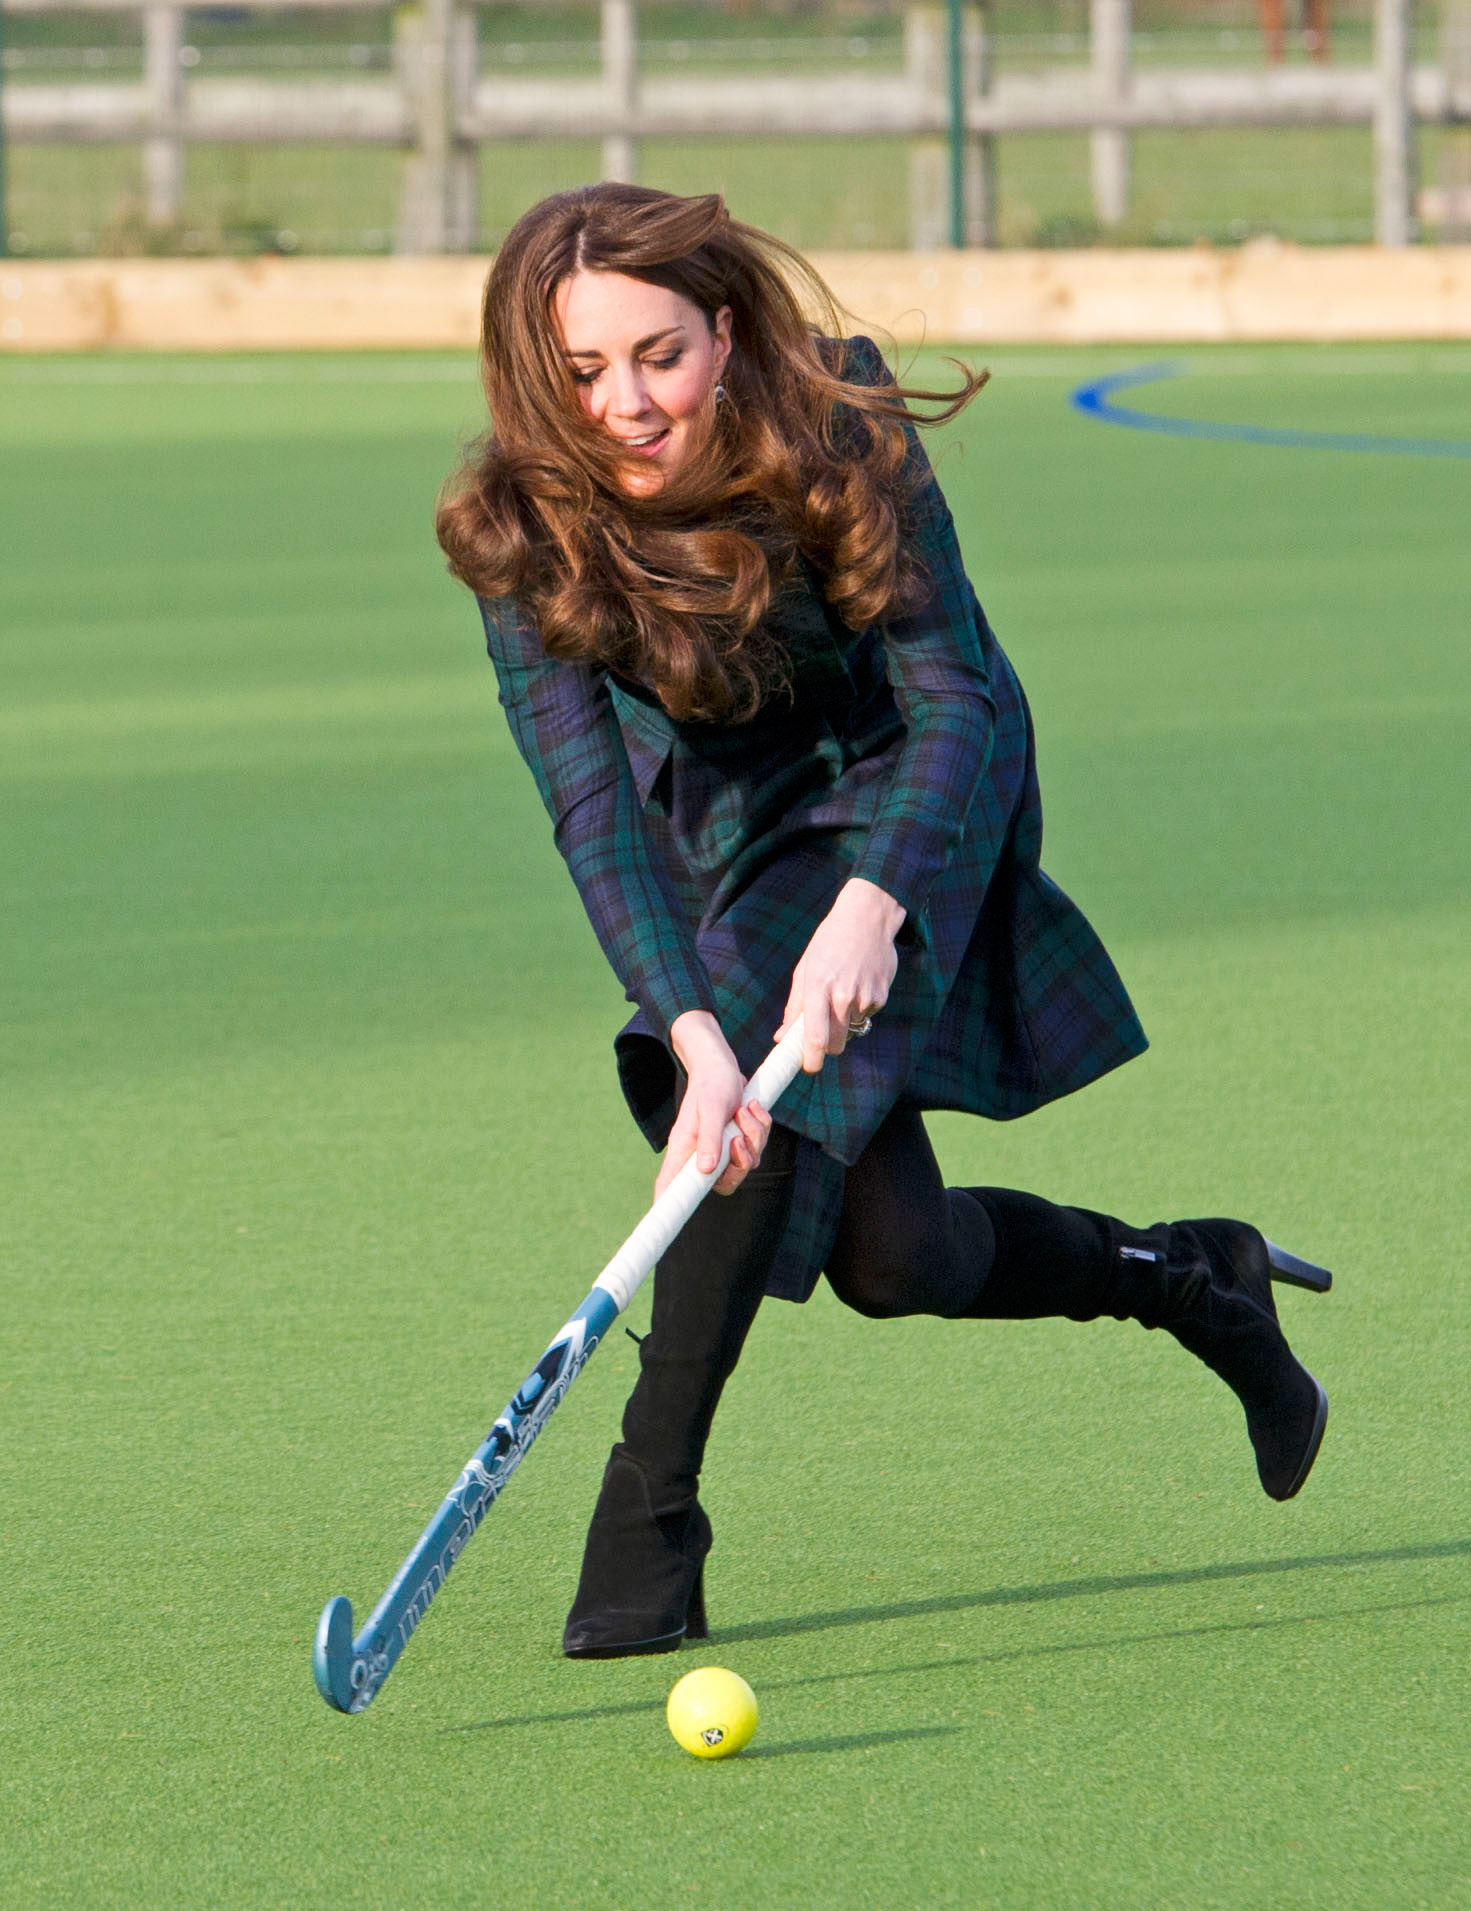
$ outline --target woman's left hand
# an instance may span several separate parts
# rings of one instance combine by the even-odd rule
[[[732,1194],[759,1163],[772,1126],[771,1115],[754,1101],[745,1102],[746,1082],[714,1015],[696,1009],[676,1016],[670,1030],[671,1044],[688,1080],[655,1183],[655,1198],[661,1196],[692,1155],[703,1172],[709,1173],[717,1164],[727,1123],[733,1119],[739,1130],[732,1143],[727,1167],[713,1186],[716,1194]]]
[[[880,887],[856,877],[845,884],[830,911],[814,933],[796,967],[777,1040],[801,1014],[805,1017],[803,1068],[806,1073],[818,1073],[828,1055],[842,1054],[853,1027],[885,1006],[897,967],[894,939],[905,918],[905,910]]]

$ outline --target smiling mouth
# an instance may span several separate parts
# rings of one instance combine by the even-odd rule
[[[619,438],[620,445],[630,450],[636,451],[648,456],[657,453],[667,441],[669,437],[669,428],[663,428],[657,432],[637,437]]]

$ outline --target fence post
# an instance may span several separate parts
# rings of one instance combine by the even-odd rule
[[[999,214],[997,172],[997,142],[994,134],[973,135],[967,142],[965,192],[965,243],[971,247],[991,247],[998,243]],[[994,0],[977,0],[965,39],[967,98],[984,98],[991,90],[994,66]]]
[[[1471,127],[1454,120],[1443,129],[1441,144],[1441,206],[1437,237],[1443,242],[1464,243],[1471,238]],[[1471,92],[1471,0],[1448,0],[1442,11],[1441,46],[1448,116],[1458,113],[1464,96]]]
[[[1383,246],[1408,246],[1415,237],[1414,202],[1414,131],[1410,99],[1410,0],[1376,0],[1374,41],[1377,90],[1373,126],[1375,169],[1375,239]]]
[[[1095,91],[1101,101],[1117,106],[1128,95],[1130,75],[1131,0],[1090,0],[1090,27],[1092,68]],[[1095,214],[1102,227],[1117,227],[1127,217],[1130,182],[1130,136],[1119,126],[1098,126],[1090,134],[1092,190]]]
[[[4,0],[0,0],[0,261],[10,256],[9,230],[7,212],[7,181],[6,177],[7,145],[4,95],[5,91],[5,74],[6,26]]]
[[[473,111],[475,89],[478,78],[478,43],[477,14],[474,5],[456,5],[451,16],[449,94],[452,139],[448,181],[448,249],[457,252],[473,252],[479,243],[479,146],[461,130]]]
[[[183,10],[174,5],[154,3],[144,7],[144,61],[147,131],[143,147],[143,173],[146,215],[149,225],[167,225],[178,218],[182,209],[184,174],[184,149],[180,131],[184,108],[184,77],[181,59],[183,44]]]
[[[601,57],[604,83],[610,112],[627,123],[633,119],[638,106],[638,33],[635,0],[601,0]],[[635,183],[637,176],[637,144],[630,131],[610,133],[603,140],[602,175],[605,180]]]
[[[910,249],[923,252],[942,248],[947,242],[949,222],[949,183],[947,143],[936,133],[914,137],[909,150]],[[910,5],[904,16],[905,73],[917,108],[938,127],[944,123],[946,98],[946,33],[944,16],[938,5]]]
[[[395,250],[404,255],[437,254],[450,250],[453,164],[455,139],[451,61],[455,0],[421,0],[420,4],[402,7],[395,15],[395,51],[411,143],[404,162]]]

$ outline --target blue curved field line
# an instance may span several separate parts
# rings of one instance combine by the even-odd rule
[[[1078,410],[1105,423],[1172,436],[1264,445],[1426,457],[1471,458],[1471,442],[1432,438],[1424,439],[1351,433],[1320,432],[1289,428],[1186,419],[1147,412],[1112,402],[1114,393],[1185,374],[1189,367],[1179,362],[1158,362],[1107,375],[1073,391],[1070,402]]]

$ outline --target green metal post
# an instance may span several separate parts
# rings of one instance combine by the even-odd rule
[[[953,248],[962,249],[966,243],[965,166],[966,131],[964,87],[963,0],[947,0],[949,117],[950,243]]]

